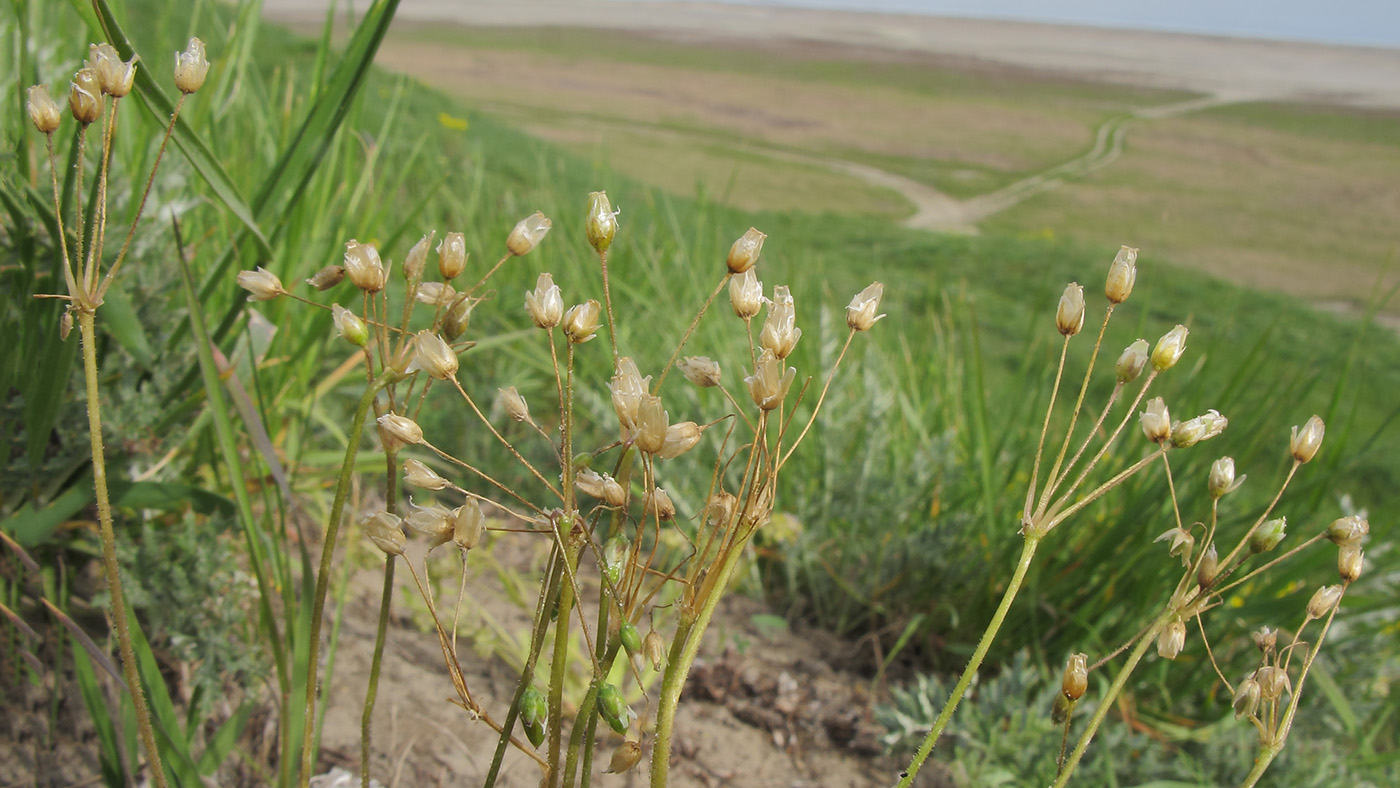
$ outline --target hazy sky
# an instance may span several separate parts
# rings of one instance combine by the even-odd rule
[[[1251,37],[1295,39],[1400,48],[1400,2],[1393,0],[1052,0],[813,0],[719,0],[754,5],[777,5],[820,8],[880,11],[1066,23]],[[645,2],[664,2],[668,0],[641,0]]]

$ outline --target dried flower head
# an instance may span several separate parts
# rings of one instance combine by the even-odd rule
[[[649,393],[650,376],[641,376],[635,363],[629,356],[618,359],[616,371],[609,385],[613,405],[623,431],[624,439],[631,436],[637,429],[639,407],[642,398]]]
[[[402,556],[406,546],[406,539],[401,526],[403,522],[396,515],[383,511],[379,511],[367,515],[361,522],[362,529],[370,540],[388,556]]]
[[[1171,437],[1171,424],[1170,415],[1164,401],[1160,396],[1148,401],[1145,411],[1140,415],[1140,423],[1144,434],[1151,442],[1159,444],[1163,443]]]
[[[38,131],[45,134],[50,134],[58,128],[61,122],[61,112],[59,106],[50,95],[46,86],[42,85],[36,85],[28,88],[26,107],[29,117]]]
[[[787,286],[777,286],[759,337],[760,345],[770,351],[779,359],[786,359],[800,339],[802,332],[795,324],[795,302]]]
[[[564,306],[560,289],[554,282],[550,273],[541,273],[538,278],[536,288],[532,291],[527,291],[525,295],[525,307],[534,324],[541,329],[551,329],[560,324],[563,316]]]
[[[876,282],[864,288],[861,292],[854,296],[846,309],[846,315],[848,327],[856,331],[867,331],[880,319],[887,315],[877,314],[883,294],[884,287],[882,283]]]
[[[644,501],[643,509],[646,515],[665,520],[673,518],[676,513],[676,508],[666,489],[660,487],[656,487],[648,491]]]
[[[237,285],[251,293],[247,301],[267,301],[275,299],[281,295],[286,293],[279,278],[274,274],[259,266],[255,271],[240,271],[236,277]]]
[[[649,631],[643,642],[642,652],[646,658],[652,665],[654,670],[659,671],[665,656],[665,646],[663,638],[655,629]]]
[[[1194,546],[1194,538],[1189,531],[1181,527],[1175,527],[1158,536],[1153,542],[1169,541],[1169,555],[1181,558],[1183,567],[1189,567]]]
[[[1255,677],[1261,687],[1261,697],[1264,702],[1272,703],[1279,700],[1285,691],[1292,695],[1291,683],[1285,670],[1275,666],[1266,666],[1256,670]]]
[[[708,357],[700,356],[689,356],[680,360],[677,366],[685,378],[694,385],[704,388],[718,386],[721,381],[721,369],[719,364]]]
[[[426,265],[427,253],[431,243],[431,234],[422,237],[411,248],[406,256],[402,265],[402,275],[405,280],[410,283],[410,293],[413,284],[421,281]]]
[[[430,550],[452,540],[454,536],[455,526],[455,514],[441,505],[432,504],[425,507],[412,506],[412,511],[404,520],[404,525],[410,530],[428,539]]]
[[[617,216],[620,212],[613,209],[605,192],[599,191],[589,193],[585,226],[586,236],[591,246],[600,254],[606,252],[614,239],[618,225]]]
[[[333,323],[338,335],[357,347],[364,347],[368,341],[368,330],[364,321],[348,309],[337,304],[332,306]]]
[[[386,414],[377,418],[377,424],[380,432],[381,438],[387,449],[391,444],[396,446],[417,444],[423,442],[423,433],[420,427],[412,419],[396,414]]]
[[[1138,249],[1124,245],[1120,249],[1111,264],[1105,287],[1105,292],[1109,301],[1115,305],[1124,302],[1129,296],[1134,286],[1136,275],[1136,264]]]
[[[377,249],[373,245],[363,244],[353,239],[347,243],[344,258],[344,266],[347,276],[356,287],[368,293],[374,293],[383,289],[386,282],[386,274]]]
[[[1143,339],[1138,339],[1126,348],[1116,362],[1116,375],[1118,382],[1125,384],[1131,382],[1136,379],[1145,367],[1149,359],[1149,344]]]
[[[581,344],[593,339],[599,327],[599,321],[601,310],[600,304],[595,300],[590,299],[585,303],[576,305],[568,309],[563,316],[563,326],[564,332],[569,341],[575,344]]]
[[[542,212],[536,212],[517,223],[509,235],[507,241],[507,248],[510,254],[516,256],[523,256],[529,253],[542,239],[551,227],[551,222]]]
[[[415,288],[415,298],[418,302],[435,307],[444,307],[453,302],[457,296],[455,289],[449,284],[441,282],[422,282]]]
[[[1319,619],[1324,617],[1336,607],[1343,595],[1344,587],[1340,585],[1333,585],[1320,587],[1313,595],[1308,603],[1306,611],[1308,619]]]
[[[1262,689],[1258,681],[1252,673],[1248,678],[1241,682],[1237,688],[1232,700],[1232,705],[1236,719],[1247,716],[1251,717],[1255,715],[1260,704]]]
[[[700,441],[703,430],[696,422],[686,421],[670,425],[667,429],[663,446],[656,454],[661,459],[672,459],[681,455],[693,448]]]
[[[1072,655],[1069,659],[1065,669],[1062,681],[1061,692],[1066,699],[1073,701],[1079,700],[1087,690],[1087,654],[1080,653]]]
[[[205,80],[211,63],[207,60],[204,43],[198,38],[190,38],[184,52],[177,52],[174,70],[174,81],[176,86],[182,93],[189,94],[199,91]]]
[[[732,244],[727,259],[728,270],[733,274],[742,274],[750,270],[757,264],[766,235],[752,227]]]
[[[1170,622],[1159,634],[1157,644],[1158,655],[1165,659],[1173,660],[1178,656],[1184,646],[1186,631],[1185,623],[1178,618]]]
[[[91,44],[88,65],[96,71],[99,83],[103,92],[117,99],[128,95],[134,83],[135,65],[137,59],[134,55],[130,61],[122,61],[116,49],[109,44]]]
[[[513,385],[509,387],[498,389],[499,400],[508,417],[514,421],[523,423],[531,421],[527,403],[523,397]]]
[[[736,315],[743,319],[748,320],[756,316],[761,309],[763,301],[762,292],[762,285],[753,269],[749,269],[742,274],[731,278],[729,288],[731,305]]]
[[[460,275],[465,269],[468,257],[465,246],[464,234],[460,232],[448,232],[438,246],[439,260],[438,259],[439,272],[444,281],[450,281]]]
[[[461,550],[472,550],[480,541],[486,529],[486,519],[478,501],[474,498],[468,498],[464,504],[453,511],[453,540]]]
[[[1322,419],[1318,415],[1314,415],[1300,428],[1296,426],[1292,428],[1290,440],[1290,452],[1295,461],[1299,463],[1307,463],[1315,456],[1321,445],[1325,434],[1325,426]]]
[[[758,357],[753,375],[746,377],[745,381],[749,388],[753,401],[761,410],[771,410],[777,408],[786,396],[796,374],[796,368],[790,367],[784,370],[781,360],[770,350],[765,348]]]
[[[1082,329],[1085,311],[1085,305],[1082,286],[1076,283],[1070,283],[1065,289],[1059,301],[1056,314],[1056,323],[1057,329],[1063,336],[1074,336]]]
[[[431,331],[423,330],[415,336],[415,347],[413,359],[406,371],[410,373],[420,370],[425,372],[431,377],[438,380],[446,380],[454,378],[458,369],[458,359],[456,354],[446,342]]]
[[[1351,583],[1359,579],[1364,567],[1364,553],[1359,544],[1346,544],[1340,548],[1338,556],[1338,571],[1340,579],[1346,583]]]
[[[1329,540],[1338,546],[1357,545],[1369,534],[1369,521],[1357,515],[1349,515],[1333,521],[1326,530],[1326,535]]]
[[[89,67],[84,67],[76,72],[73,79],[70,83],[69,106],[74,118],[83,125],[91,124],[101,117],[104,107],[100,83],[95,70]]]
[[[580,491],[592,497],[603,501],[611,506],[618,507],[626,504],[626,492],[614,478],[606,474],[601,474],[590,469],[586,469],[576,474],[575,481],[575,487]]]
[[[404,462],[404,480],[406,484],[415,488],[436,491],[444,489],[449,485],[448,481],[419,460],[409,459]]]
[[[1277,630],[1266,625],[1251,633],[1251,637],[1254,643],[1260,652],[1266,655],[1273,652],[1276,649],[1278,634]]]
[[[662,450],[665,444],[669,422],[668,415],[659,396],[645,394],[640,397],[637,409],[635,444],[638,449],[648,454],[654,454]]]
[[[1151,363],[1158,372],[1166,371],[1177,363],[1184,352],[1188,329],[1183,325],[1178,325],[1160,338],[1151,355]]]
[[[642,749],[639,742],[631,740],[624,740],[614,751],[610,757],[609,766],[605,773],[620,774],[629,771],[639,763],[642,755]]]
[[[319,291],[325,291],[341,283],[346,278],[346,269],[340,265],[329,265],[319,270],[304,282]]]

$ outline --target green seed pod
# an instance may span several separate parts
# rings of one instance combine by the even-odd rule
[[[642,645],[642,640],[638,630],[631,622],[622,622],[620,629],[620,640],[623,646],[629,654],[635,655],[640,649]]]
[[[629,726],[631,714],[630,710],[626,705],[617,686],[610,684],[604,684],[600,689],[598,695],[598,707],[600,716],[604,719],[613,730],[620,734],[625,734]]]

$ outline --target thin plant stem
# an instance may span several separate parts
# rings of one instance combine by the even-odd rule
[[[472,295],[503,265],[515,255],[508,252],[474,285],[470,289],[466,291],[467,295]]]
[[[361,788],[369,788],[371,751],[372,717],[377,697],[378,684],[392,601],[396,556],[386,554],[375,641],[361,723]],[[393,513],[396,509],[398,488],[397,450],[389,447],[386,451],[386,511]]]
[[[64,274],[70,297],[75,305],[93,306],[85,300],[86,296],[78,286],[72,266],[62,215],[59,186],[56,178],[57,164],[56,155],[53,144],[53,134],[45,134],[54,205],[60,247],[64,264]]]
[[[619,358],[613,308],[610,291],[610,279],[607,264],[607,251],[598,251],[600,262],[606,315],[607,315],[609,335],[612,353],[613,364],[615,369]]]
[[[95,312],[80,308],[78,314],[82,345],[95,497],[98,509],[102,558],[111,602],[109,613],[116,631],[124,676],[132,699],[140,739],[149,759],[153,781],[157,788],[169,788],[157,745],[148,705],[138,671],[125,598],[116,552],[116,540],[108,488],[100,409],[100,399],[96,353]]]
[[[1066,454],[1083,405],[1087,390],[1108,323],[1112,315],[1114,306],[1111,302],[1107,309],[1092,351],[1071,415],[1070,423],[1065,432],[1061,447],[1047,478],[1047,483],[1039,504],[1040,512],[1047,506],[1058,479],[1062,463]],[[1069,337],[1065,337],[1067,346]]]
[[[896,788],[908,788],[925,762],[974,678],[1002,625],[1030,567],[1042,535],[1032,531],[1026,533],[1022,552],[1000,602],[969,661],[942,710],[899,781]]]
[[[460,381],[453,377],[451,382],[481,421],[495,437],[512,455],[523,466],[557,497],[563,499],[565,496],[527,460],[516,449],[490,422],[474,401],[461,385]]]
[[[1050,399],[1046,409],[1041,432],[1038,441],[1031,480],[1028,486],[1026,500],[1023,512],[1023,526],[1029,523],[1035,504],[1035,498],[1043,452],[1045,440],[1047,436],[1050,422],[1062,378],[1070,336],[1065,336],[1060,355]]]
[[[730,279],[733,274],[726,273],[719,284],[707,299],[693,319],[661,373],[653,391],[659,393],[669,371],[675,364],[688,340],[698,325],[703,316]],[[752,347],[752,337],[750,328],[750,344]]]
[[[775,472],[781,469],[791,457],[814,423],[831,385],[835,375],[857,332],[853,328],[848,335],[840,352],[828,375],[808,421],[776,466]]]
[[[301,784],[308,786],[314,765],[315,716],[319,678],[319,661],[320,635],[334,550],[354,474],[354,467],[367,415],[380,391],[390,382],[391,374],[384,374],[369,384],[362,396],[347,436],[347,447],[325,533],[313,600],[311,623],[308,635],[307,677],[304,726],[301,755]]]

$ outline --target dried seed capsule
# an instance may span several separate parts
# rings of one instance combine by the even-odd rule
[[[1351,515],[1334,520],[1327,528],[1326,535],[1329,540],[1339,546],[1358,544],[1369,534],[1369,522],[1365,519],[1355,515]]]
[[[417,333],[413,359],[406,371],[411,372],[422,370],[434,379],[445,380],[454,378],[458,369],[458,359],[456,354],[446,342],[432,332],[425,330]]]
[[[569,340],[575,344],[581,344],[589,341],[594,338],[599,327],[599,318],[601,310],[600,304],[595,300],[591,299],[585,303],[573,306],[564,314],[563,321],[564,332]]]
[[[1250,536],[1249,547],[1251,554],[1261,554],[1273,550],[1285,538],[1286,518],[1281,517],[1276,519],[1265,522]]]
[[[1277,640],[1277,630],[1267,626],[1265,626],[1251,634],[1253,641],[1258,649],[1264,654],[1269,654],[1276,648]]]
[[[1116,362],[1116,375],[1118,382],[1125,384],[1131,382],[1137,378],[1149,360],[1148,345],[1145,339],[1138,339],[1125,349]]]
[[[1188,329],[1183,325],[1178,325],[1159,340],[1151,355],[1151,362],[1154,368],[1159,372],[1165,371],[1176,364],[1184,352]]]
[[[464,233],[458,232],[448,232],[437,248],[439,255],[439,271],[444,281],[451,281],[461,274],[465,269],[468,257],[465,247]]]
[[[423,442],[423,434],[421,428],[412,420],[406,417],[395,414],[386,414],[376,419],[382,439],[387,445],[391,440],[395,441],[400,445],[411,445]]]
[[[689,382],[701,388],[718,386],[721,380],[721,369],[719,364],[707,357],[701,356],[690,356],[682,359],[677,365],[679,369]]]
[[[642,644],[643,653],[648,661],[652,664],[654,670],[659,671],[665,656],[665,645],[662,636],[653,629],[649,631]]]
[[[333,323],[338,335],[357,347],[364,347],[368,340],[368,330],[366,325],[357,315],[337,304],[332,306]]]
[[[1126,300],[1129,296],[1135,283],[1136,271],[1135,265],[1138,253],[1138,249],[1126,246],[1121,247],[1110,267],[1105,288],[1106,296],[1111,303],[1118,304]]]
[[[1051,715],[1052,723],[1056,725],[1061,725],[1069,718],[1076,704],[1062,693],[1056,693],[1052,706]]]
[[[398,556],[403,555],[406,544],[406,539],[401,527],[402,523],[399,517],[387,512],[379,511],[367,515],[361,522],[361,526],[367,536],[377,547],[389,556]]]
[[[413,506],[411,512],[404,520],[404,525],[410,530],[427,538],[430,550],[452,540],[454,536],[454,512],[436,504],[424,507]]]
[[[801,337],[803,331],[795,325],[795,302],[787,286],[779,286],[774,288],[774,294],[767,316],[760,332],[759,342],[762,347],[770,351],[779,359],[784,359],[790,354]]]
[[[435,491],[445,489],[449,484],[448,480],[438,474],[419,460],[409,459],[404,462],[404,480],[408,485],[416,488]]]
[[[508,417],[514,421],[522,423],[531,421],[527,403],[514,386],[505,388],[498,389],[498,393],[502,406]]]
[[[1077,701],[1083,696],[1087,689],[1087,654],[1079,653],[1071,656],[1066,666],[1062,681],[1061,692],[1065,698],[1071,701]]]
[[[88,65],[96,71],[99,83],[103,92],[116,98],[125,97],[133,87],[136,59],[135,55],[130,61],[123,62],[115,48],[108,43],[90,45],[90,52]]]
[[[1345,587],[1338,585],[1320,587],[1310,599],[1306,609],[1308,619],[1320,619],[1329,614],[1341,600]]]
[[[665,488],[656,487],[649,491],[644,500],[644,513],[650,516],[657,517],[662,520],[668,520],[674,517],[676,513],[676,508]]]
[[[617,218],[618,211],[614,211],[605,192],[599,191],[589,193],[585,230],[590,245],[600,254],[606,252],[614,239],[618,227]]]
[[[642,398],[649,393],[650,376],[642,377],[635,363],[629,356],[618,359],[615,373],[609,384],[611,399],[625,438],[629,437],[637,430],[639,410]]]
[[[763,300],[761,282],[751,268],[740,275],[731,278],[729,286],[730,299],[733,310],[738,317],[747,320],[757,315],[761,309]]]
[[[411,248],[404,260],[402,267],[402,273],[405,280],[409,282],[419,282],[426,267],[426,256],[431,244],[432,233],[421,237],[419,241]]]
[[[754,374],[745,378],[754,402],[761,410],[772,410],[778,407],[785,398],[796,375],[796,368],[788,367],[785,372],[781,362],[769,349],[764,349],[758,357]]]
[[[1341,547],[1338,558],[1338,570],[1340,578],[1347,583],[1355,582],[1362,574],[1364,563],[1364,554],[1359,544],[1348,544]]]
[[[1169,540],[1169,555],[1181,558],[1183,567],[1189,566],[1194,545],[1194,537],[1186,530],[1180,527],[1174,527],[1154,539],[1154,543]]]
[[[628,653],[634,655],[639,652],[642,646],[642,640],[639,632],[635,625],[630,622],[625,621],[621,623],[619,630],[619,640]]]
[[[474,498],[468,498],[465,504],[453,510],[453,540],[462,550],[471,550],[478,544],[486,529],[486,519],[478,501]]]
[[[535,290],[526,293],[525,308],[537,327],[547,330],[559,325],[563,317],[564,309],[561,291],[554,283],[550,273],[540,273]]]
[[[476,303],[466,294],[461,294],[452,301],[443,317],[441,328],[442,335],[449,341],[455,341],[463,335],[469,327],[471,314]]]
[[[750,270],[757,264],[766,235],[755,228],[751,227],[732,245],[727,258],[727,268],[733,274],[742,274]]]
[[[507,241],[507,248],[510,254],[516,256],[528,255],[551,228],[551,222],[542,212],[536,212],[517,223],[509,235]]]
[[[632,713],[625,703],[618,688],[614,684],[606,683],[600,689],[597,696],[597,702],[599,713],[604,720],[617,733],[625,735],[629,727]]]
[[[1173,425],[1171,439],[1174,447],[1183,448],[1190,447],[1201,441],[1212,438],[1220,434],[1228,424],[1228,420],[1217,411],[1212,409],[1206,414]]]
[[[1158,397],[1148,401],[1146,409],[1140,416],[1140,423],[1144,434],[1151,442],[1159,444],[1163,443],[1171,437],[1171,425],[1170,414],[1162,398]]]
[[[346,276],[346,270],[344,266],[338,265],[329,265],[319,270],[304,282],[319,291],[327,290],[343,281]]]
[[[103,110],[103,102],[101,89],[95,70],[85,67],[76,72],[70,84],[69,106],[74,118],[83,125],[91,124],[101,117]]]
[[[186,94],[194,93],[201,88],[206,78],[210,65],[207,59],[204,43],[198,38],[190,38],[185,51],[176,53],[176,61],[174,71],[174,81],[177,89]]]
[[[1255,716],[1260,703],[1262,691],[1261,683],[1252,674],[1238,686],[1232,700],[1232,705],[1236,719],[1246,716]]]
[[[670,425],[667,429],[664,444],[657,454],[660,459],[672,459],[688,451],[698,444],[703,434],[703,429],[693,420]]]
[[[384,288],[386,277],[383,265],[377,249],[373,245],[363,244],[353,239],[347,243],[344,258],[344,266],[347,275],[356,287],[368,293],[378,292]]]
[[[1235,490],[1243,483],[1245,477],[1240,477],[1237,482],[1235,475],[1235,467],[1234,460],[1229,457],[1223,457],[1213,463],[1209,473],[1208,486],[1211,497],[1218,499]]]
[[[638,449],[648,454],[655,454],[665,446],[668,425],[668,415],[659,396],[646,394],[640,397],[637,410],[635,444]]]
[[[449,284],[438,282],[424,282],[419,284],[414,291],[414,297],[420,303],[436,307],[442,307],[452,303],[457,296],[456,291]]]
[[[1170,622],[1159,634],[1157,644],[1158,655],[1166,659],[1173,660],[1178,656],[1184,646],[1186,628],[1184,622],[1178,618]]]
[[[26,108],[32,122],[38,131],[45,134],[50,134],[58,128],[61,122],[61,112],[59,106],[53,99],[44,85],[36,85],[28,88]]]
[[[1296,426],[1292,428],[1290,440],[1290,452],[1295,461],[1299,463],[1305,463],[1311,460],[1316,454],[1323,440],[1325,432],[1325,426],[1320,416],[1314,415],[1300,428]]]
[[[59,330],[60,340],[65,342],[71,333],[74,321],[71,309],[65,309],[60,319],[60,326]]]
[[[1197,574],[1198,583],[1201,588],[1210,588],[1219,570],[1219,564],[1218,553],[1214,544],[1208,546],[1201,559]]]
[[[1084,319],[1085,306],[1082,286],[1076,283],[1071,283],[1065,288],[1058,305],[1056,315],[1056,323],[1057,329],[1063,336],[1073,336],[1081,331]]]
[[[605,773],[621,774],[628,771],[635,767],[642,757],[642,749],[639,741],[625,740],[613,753],[610,759],[609,766]]]
[[[1280,699],[1285,691],[1292,694],[1291,683],[1286,673],[1281,667],[1267,666],[1259,669],[1255,672],[1255,677],[1261,688],[1261,697],[1263,701],[1272,703]]]
[[[846,309],[846,314],[848,327],[856,331],[865,331],[870,329],[874,323],[886,315],[877,313],[884,289],[883,283],[875,282],[855,295]]]
[[[259,266],[255,271],[240,271],[236,278],[237,285],[251,293],[247,301],[270,301],[285,293],[279,278],[274,274]]]

